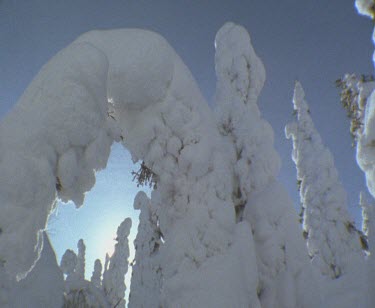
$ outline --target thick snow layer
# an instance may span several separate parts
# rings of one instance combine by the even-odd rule
[[[247,222],[242,222],[236,226],[234,242],[226,253],[211,258],[201,266],[199,271],[187,271],[179,273],[164,286],[168,289],[169,298],[162,298],[161,303],[163,307],[224,307],[250,307],[261,308],[256,292],[256,287],[258,283],[256,272],[256,263],[250,261],[255,259],[253,241],[250,228]]]
[[[128,239],[132,222],[130,218],[126,218],[120,225],[117,230],[117,235],[114,253],[110,258],[109,263],[104,269],[103,278],[103,289],[107,299],[111,306],[116,307],[125,307],[125,299],[124,301],[126,287],[125,284],[125,274],[127,273],[128,269],[129,248]]]
[[[375,196],[375,92],[372,93],[367,100],[365,112],[364,123],[364,128],[358,139],[357,146],[357,161],[359,165],[366,175],[367,185],[372,195]]]
[[[102,268],[103,270],[101,262],[99,259],[96,259],[94,265],[94,270],[92,274],[91,281],[97,288],[100,288],[101,286],[101,284]]]
[[[362,215],[363,219],[362,224],[362,229],[363,233],[367,236],[367,239],[370,245],[369,246],[369,251],[371,255],[375,255],[375,206],[372,202],[371,204],[366,197],[364,192],[360,192],[360,205],[362,209]]]
[[[6,270],[13,275],[25,273],[39,256],[42,242],[40,230],[45,228],[47,218],[54,205],[56,195],[64,201],[73,200],[78,207],[82,204],[85,192],[91,189],[95,182],[95,171],[105,167],[113,139],[120,140],[123,132],[118,127],[115,116],[111,113],[115,108],[117,116],[126,111],[127,128],[134,127],[133,134],[127,132],[129,146],[135,148],[133,155],[134,159],[144,157],[156,131],[151,134],[146,128],[153,129],[155,122],[163,123],[159,112],[159,116],[154,116],[151,110],[142,117],[145,122],[138,123],[139,117],[134,116],[141,109],[161,102],[165,97],[175,71],[179,67],[177,74],[185,74],[186,69],[182,63],[175,64],[177,56],[162,37],[156,34],[140,30],[114,30],[112,31],[95,31],[84,35],[59,53],[46,64],[31,83],[15,107],[0,124],[0,201],[2,213],[0,220],[1,235],[0,242],[0,258],[5,261]],[[198,104],[203,101],[197,88],[188,73],[188,78],[180,76],[175,77],[175,94],[182,100],[192,96]],[[202,163],[196,159],[192,166],[200,173]],[[184,127],[183,132],[193,131],[191,127]],[[177,129],[182,124],[175,116]],[[179,135],[181,141],[190,137]],[[20,243],[15,247],[14,242]],[[183,112],[176,117],[183,116]]]
[[[140,191],[136,196],[134,202],[134,209],[140,210],[138,232],[134,244],[136,250],[133,268],[132,267],[131,289],[128,308],[147,307],[159,307],[159,297],[162,283],[161,278],[161,261],[159,258],[159,248],[162,243],[157,225],[157,218],[151,206],[151,201],[143,191]]]
[[[247,31],[242,27],[228,22],[219,31],[215,39],[216,53],[215,57],[217,80],[217,90],[216,95],[217,107],[216,112],[218,124],[221,133],[232,149],[230,159],[232,163],[234,183],[232,195],[238,221],[244,220],[250,225],[254,237],[252,246],[256,253],[256,258],[249,258],[248,262],[252,264],[253,272],[257,271],[259,276],[257,287],[258,296],[262,307],[319,307],[320,299],[311,269],[295,211],[291,200],[282,186],[275,180],[280,169],[280,159],[273,146],[273,132],[271,126],[261,117],[257,104],[257,99],[265,80],[264,66],[255,53]]]
[[[64,288],[63,275],[57,263],[55,253],[45,232],[43,233],[44,239],[42,253],[32,272],[24,279],[19,282],[14,284],[14,287],[11,292],[12,296],[12,302],[10,307],[15,308],[22,308],[26,307],[30,308],[49,307],[63,307],[63,292]]]
[[[95,171],[105,168],[112,141],[118,141],[128,148],[134,161],[141,160],[154,174],[156,187],[149,200],[143,192],[136,196],[134,207],[141,210],[130,303],[134,307],[145,305],[169,307],[304,307],[321,307],[320,295],[292,202],[277,179],[281,162],[273,146],[273,130],[261,116],[256,102],[265,80],[265,71],[262,63],[255,53],[246,29],[228,22],[216,35],[217,107],[215,115],[209,108],[189,71],[167,42],[157,34],[141,30],[94,31],[84,34],[48,62],[35,78],[13,110],[0,125],[0,229],[0,275],[6,276],[1,263],[12,277],[27,272],[37,260],[43,245],[42,232],[57,197],[81,205],[85,194],[95,183]],[[84,244],[80,242],[78,256],[72,250],[64,255],[62,267],[67,276],[65,283],[65,304],[70,305],[87,304],[97,307],[124,305],[124,275],[127,270],[129,253],[127,239],[131,223],[126,219],[118,230],[118,242],[114,255],[106,259],[102,282],[100,263],[95,268],[92,282],[83,280],[84,260]],[[13,282],[0,282],[0,301],[7,302],[7,289]]]
[[[314,264],[319,268],[323,275],[328,275],[335,278],[354,270],[364,258],[361,250],[359,236],[351,220],[347,210],[347,198],[346,193],[339,181],[332,154],[323,144],[320,136],[314,127],[306,101],[304,92],[300,83],[296,82],[293,101],[294,109],[297,113],[298,121],[287,125],[286,130],[286,137],[293,140],[293,152],[292,157],[297,167],[297,179],[300,184],[300,194],[303,211],[303,226],[307,239],[308,250]]]

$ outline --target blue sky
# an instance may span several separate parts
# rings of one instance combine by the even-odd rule
[[[214,36],[224,22],[231,21],[241,24],[250,32],[255,49],[265,64],[267,79],[259,104],[264,117],[270,122],[275,131],[275,145],[282,158],[283,165],[280,177],[295,201],[298,202],[294,165],[290,158],[292,146],[284,137],[284,126],[292,117],[292,99],[294,81],[298,78],[304,86],[313,119],[325,143],[333,153],[341,180],[348,193],[350,211],[359,223],[358,194],[360,190],[365,189],[364,176],[355,163],[355,153],[349,133],[349,122],[339,102],[338,92],[333,82],[347,72],[368,74],[373,72],[371,35],[373,30],[371,21],[356,14],[353,0],[283,0],[261,0],[195,1],[90,0],[0,0],[0,117],[4,116],[15,103],[41,67],[57,52],[83,33],[90,30],[128,27],[149,29],[159,32],[167,39],[191,70],[208,101],[212,104],[215,87],[214,58]],[[111,155],[108,168],[98,175],[96,188],[87,195],[84,207],[77,212],[71,204],[60,208],[57,217],[53,218],[50,226],[55,248],[59,256],[67,248],[75,248],[79,238],[83,237],[89,249],[99,257],[103,257],[99,234],[112,234],[121,220],[128,216],[138,216],[132,209],[132,201],[137,189],[131,178],[130,172],[133,168],[129,156],[117,145]],[[95,249],[89,247],[96,244]]]

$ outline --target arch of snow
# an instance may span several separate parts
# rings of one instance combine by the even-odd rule
[[[65,201],[72,200],[78,207],[83,203],[84,193],[92,188],[95,182],[95,170],[105,168],[112,142],[124,139],[124,144],[130,151],[134,161],[141,159],[158,175],[160,183],[160,202],[169,202],[165,198],[173,194],[176,206],[172,206],[168,211],[183,211],[181,205],[193,202],[185,199],[189,194],[195,199],[194,188],[185,185],[189,177],[200,177],[212,173],[214,161],[220,159],[220,149],[216,149],[218,136],[212,114],[186,67],[165,40],[157,34],[141,30],[90,31],[61,51],[42,68],[8,116],[2,121],[0,129],[0,170],[1,174],[0,193],[2,208],[0,223],[2,231],[0,244],[1,258],[9,272],[14,274],[28,270],[38,255],[41,247],[40,231],[45,228],[46,220],[58,197]],[[221,187],[217,187],[218,194],[223,194],[229,188]]]
[[[283,302],[282,307],[291,307],[289,296],[283,295],[286,287],[297,293],[296,306],[312,308],[319,299],[313,299],[314,283],[305,278],[309,275],[308,259],[299,230],[296,213],[288,196],[275,179],[279,168],[279,159],[273,148],[272,128],[261,117],[255,102],[264,82],[264,67],[252,48],[246,29],[227,23],[216,36],[216,67],[218,78],[217,100],[220,112],[216,118],[201,94],[190,72],[167,42],[157,34],[141,30],[94,31],[83,35],[51,59],[36,76],[15,107],[0,124],[0,258],[9,274],[22,278],[38,259],[43,243],[42,231],[57,199],[74,201],[78,207],[83,203],[84,195],[95,183],[95,171],[105,168],[111,145],[114,141],[123,143],[130,152],[134,161],[142,160],[158,177],[158,188],[152,194],[151,200],[164,240],[159,252],[163,262],[163,287],[160,302],[168,306],[182,305],[212,307],[214,297],[225,307],[260,307],[259,298],[268,307]],[[236,201],[244,208],[240,221],[236,221]],[[261,281],[263,297],[258,294]]]

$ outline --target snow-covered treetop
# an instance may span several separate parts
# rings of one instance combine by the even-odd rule
[[[61,270],[62,268],[63,273],[69,276],[70,275],[74,272],[75,269],[77,264],[77,256],[73,250],[67,249],[62,257],[60,264]]]
[[[134,209],[140,209],[138,230],[134,245],[136,250],[133,264],[131,282],[131,290],[129,298],[129,308],[135,307],[158,307],[162,281],[161,276],[162,275],[158,250],[162,243],[160,237],[160,232],[158,232],[157,222],[157,218],[154,212],[155,208],[151,208],[151,201],[143,191],[139,191],[134,200]]]
[[[215,42],[215,68],[218,81],[217,90],[221,90],[222,92],[235,93],[240,96],[244,103],[249,100],[254,104],[262,89],[265,81],[265,70],[263,64],[255,52],[248,33],[242,26],[228,22],[220,29],[216,35]]]
[[[100,288],[101,286],[101,281],[102,269],[102,265],[100,259],[96,259],[94,265],[94,270],[92,274],[91,281],[97,288]]]
[[[83,239],[80,239],[77,244],[78,251],[77,260],[76,270],[77,274],[81,280],[84,280],[85,276],[85,255],[86,247],[84,243]]]
[[[125,284],[125,275],[128,270],[128,263],[129,251],[128,238],[130,231],[132,223],[131,218],[126,218],[120,225],[117,230],[116,244],[114,252],[109,261],[108,268],[104,268],[103,279],[103,286],[104,292],[107,298],[109,303],[114,307],[125,307],[125,301],[124,299],[126,287]]]
[[[349,216],[347,209],[347,196],[339,180],[338,175],[331,152],[324,146],[320,136],[313,123],[303,89],[300,83],[296,81],[293,100],[294,109],[297,113],[297,121],[286,126],[286,137],[293,140],[293,152],[292,157],[297,167],[297,179],[300,186],[300,194],[303,210],[303,227],[305,231],[309,253],[323,274],[337,277],[355,267],[352,261],[361,257],[359,236]]]
[[[360,14],[368,16],[373,19],[374,19],[375,15],[375,1],[373,0],[356,0],[355,3],[355,5],[357,9]]]

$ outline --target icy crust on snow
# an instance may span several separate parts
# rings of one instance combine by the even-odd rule
[[[295,211],[293,205],[284,188],[275,179],[280,169],[280,159],[273,147],[273,132],[271,126],[261,117],[257,104],[257,99],[265,80],[264,66],[255,53],[247,31],[242,27],[228,22],[218,32],[215,42],[216,49],[215,64],[217,79],[216,99],[217,105],[216,113],[219,129],[230,148],[230,159],[232,163],[233,185],[232,199],[236,209],[237,220],[250,226],[254,238],[249,238],[253,252],[248,257],[248,265],[258,278],[251,281],[251,292],[247,294],[251,299],[252,305],[266,307],[320,307],[320,299],[311,269]]]
[[[303,211],[303,226],[307,239],[307,247],[313,263],[325,275],[336,278],[351,272],[363,262],[363,256],[361,250],[359,236],[351,220],[347,210],[347,198],[346,193],[339,181],[332,154],[323,144],[320,136],[314,127],[306,101],[304,92],[300,83],[296,82],[293,99],[294,109],[297,113],[297,122],[288,124],[286,128],[286,137],[293,140],[293,150],[292,157],[297,167],[297,179],[300,184],[300,194]]]
[[[355,3],[355,5],[359,13],[363,15],[367,16],[371,18],[374,18],[375,8],[375,4],[374,0],[356,0]]]

